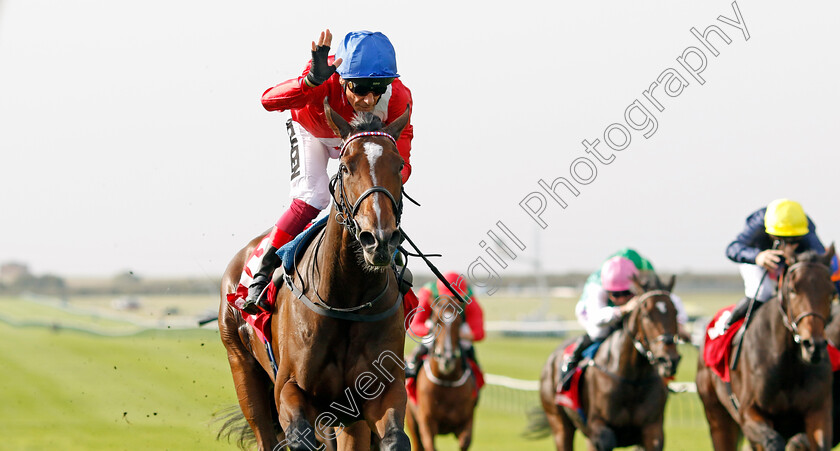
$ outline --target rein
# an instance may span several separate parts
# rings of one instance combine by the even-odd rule
[[[820,319],[824,325],[828,323],[828,319],[824,317],[820,314],[814,311],[808,311],[801,313],[791,321],[790,314],[785,308],[789,300],[787,295],[791,292],[789,281],[789,275],[806,264],[811,262],[797,262],[790,266],[780,277],[778,294],[779,304],[779,310],[786,328],[792,333],[795,343],[799,344],[802,341],[798,331],[798,323],[803,319],[809,316],[814,316]]]
[[[343,227],[359,242],[359,227],[355,217],[363,201],[374,193],[383,193],[391,201],[395,217],[397,227],[401,234],[416,250],[418,254],[412,254],[400,247],[399,251],[406,255],[420,256],[427,264],[433,272],[444,284],[462,303],[466,302],[427,258],[428,254],[423,254],[405,234],[400,225],[403,206],[402,195],[414,203],[420,205],[404,193],[402,189],[399,202],[395,199],[391,192],[382,186],[376,185],[363,192],[351,207],[345,188],[343,175],[347,169],[346,165],[341,161],[337,173],[331,178],[329,189],[337,212],[334,216],[335,221]],[[292,293],[312,311],[322,316],[338,319],[360,322],[375,322],[395,314],[401,303],[402,296],[398,295],[393,305],[386,311],[373,315],[364,315],[355,313],[371,307],[381,299],[389,288],[390,278],[386,278],[386,286],[373,300],[352,308],[338,308],[329,306],[315,291],[319,301],[313,301],[306,296],[303,291],[296,286],[291,276],[284,274],[284,280]],[[351,142],[364,137],[379,136],[387,138],[396,146],[396,140],[390,134],[379,131],[368,131],[354,134],[348,137],[343,141],[340,152],[340,157],[344,155],[346,149]],[[398,276],[401,280],[408,262]],[[313,252],[313,258],[317,259],[317,252]]]
[[[386,310],[377,314],[369,315],[356,313],[373,306],[384,297],[390,286],[390,277],[386,277],[386,285],[375,298],[358,306],[347,308],[330,307],[315,289],[318,301],[314,301],[308,298],[303,291],[296,286],[292,277],[285,272],[282,277],[292,293],[310,310],[322,316],[337,319],[358,322],[376,322],[394,315],[398,310],[401,304],[402,296],[398,294],[392,306]],[[383,186],[376,185],[363,192],[351,207],[346,193],[343,175],[346,171],[346,165],[341,161],[338,172],[331,179],[329,187],[337,212],[334,219],[348,231],[359,242],[359,227],[355,217],[363,201],[372,194],[383,193],[391,201],[394,211],[397,227],[399,227],[402,209],[402,202],[397,202],[393,195]],[[353,134],[344,140],[339,155],[343,156],[348,145],[353,141],[360,138],[372,136],[380,136],[388,138],[396,147],[396,140],[388,133],[377,131],[370,131]],[[311,254],[317,267],[317,250]],[[325,229],[318,240],[318,248],[325,233]],[[340,197],[336,198],[336,192]]]

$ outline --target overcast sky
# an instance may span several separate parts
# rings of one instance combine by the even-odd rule
[[[33,271],[75,275],[110,275],[128,269],[145,276],[219,276],[233,254],[252,237],[270,226],[288,204],[289,144],[284,125],[289,113],[266,112],[259,103],[263,90],[299,74],[309,58],[309,44],[327,26],[338,37],[360,28],[385,32],[396,48],[399,71],[414,97],[413,174],[405,190],[424,206],[407,205],[403,223],[407,233],[427,251],[444,253],[440,268],[463,271],[480,256],[501,275],[528,272],[530,261],[539,256],[550,271],[591,270],[618,247],[635,246],[662,271],[738,271],[723,254],[750,212],[781,196],[799,200],[817,224],[820,237],[826,244],[840,235],[837,178],[840,91],[837,87],[840,4],[832,2],[737,1],[746,31],[717,18],[738,18],[729,0],[701,2],[648,1],[562,2],[292,2],[0,0],[0,261],[27,262]],[[504,270],[479,245],[500,220],[526,249],[512,248],[517,258]],[[558,187],[564,210],[539,185],[564,176],[580,193],[577,197]],[[690,32],[693,26],[702,34],[710,24],[718,26],[732,42],[711,35],[717,57]],[[643,94],[666,72],[674,90],[687,82],[673,98],[660,86],[652,91],[663,112]],[[627,121],[642,123],[642,109],[625,112],[636,100],[656,119],[656,129],[634,130]],[[535,210],[544,199],[543,230],[519,204],[533,192],[542,192],[528,204]],[[620,145],[623,126],[632,140],[622,151],[606,146],[604,133],[614,122],[608,137]],[[697,68],[701,62],[693,47],[707,59],[701,84],[677,59]],[[600,139],[601,161],[580,143]],[[277,171],[274,180],[262,176],[269,167]]]

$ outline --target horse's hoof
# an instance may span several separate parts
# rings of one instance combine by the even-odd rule
[[[286,433],[286,440],[279,445],[282,445],[276,449],[281,450],[286,446],[292,451],[310,451],[314,449],[320,449],[320,444],[317,439],[313,430],[307,422],[303,418],[298,418],[291,423]]]
[[[789,439],[785,448],[785,451],[806,451],[810,450],[810,443],[807,437],[804,433],[799,433]]]
[[[411,445],[408,436],[402,430],[392,430],[387,432],[380,443],[380,451],[411,451]]]

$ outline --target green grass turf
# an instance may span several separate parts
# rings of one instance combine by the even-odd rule
[[[215,329],[149,331],[127,337],[109,337],[73,330],[48,327],[15,327],[0,321],[0,448],[20,450],[114,450],[121,449],[188,450],[236,449],[233,445],[215,441],[216,427],[209,424],[212,413],[236,402],[227,360]],[[490,386],[483,391],[478,410],[472,450],[553,449],[550,439],[527,441],[520,437],[527,423],[526,411],[538,405],[537,394]],[[548,355],[560,341],[552,338],[515,338],[492,335],[477,345],[478,356],[486,372],[535,381]],[[710,449],[707,427],[696,394],[680,394],[670,397],[666,419],[666,450]],[[38,317],[47,324],[61,322],[109,329],[125,327],[120,322],[77,315],[45,306],[37,306]],[[697,351],[689,346],[682,346],[683,360],[676,380],[693,381]],[[11,312],[21,320],[30,317],[6,300],[0,300],[0,311]],[[439,442],[441,451],[456,449],[454,437],[441,437]],[[575,449],[584,449],[584,441],[578,437]]]

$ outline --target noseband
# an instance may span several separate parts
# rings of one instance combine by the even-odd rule
[[[656,366],[657,360],[650,348],[650,341],[642,329],[642,338],[643,342],[638,339],[634,333],[627,329],[627,320],[624,324],[625,332],[632,338],[635,348],[642,356],[646,357],[652,366]],[[644,293],[638,301],[637,309],[641,309],[645,301],[649,298],[655,296],[670,296],[670,292],[663,290],[656,290]],[[673,334],[661,334],[653,342],[662,342],[668,345],[675,343],[675,339]],[[640,313],[643,318],[648,316],[646,312],[642,311]]]
[[[820,319],[824,325],[828,324],[828,319],[824,317],[820,314],[814,311],[807,311],[798,315],[795,319],[791,320],[789,310],[787,304],[789,300],[788,296],[791,290],[789,282],[789,276],[796,270],[808,263],[813,262],[797,262],[786,269],[780,277],[778,293],[779,301],[779,307],[785,327],[793,334],[794,342],[799,343],[802,341],[798,331],[798,323],[805,318],[809,316],[814,316]]]
[[[371,187],[361,194],[352,206],[346,194],[343,175],[348,167],[341,161],[337,172],[332,178],[329,185],[331,195],[335,204],[337,212],[334,219],[346,228],[350,234],[358,239],[359,226],[355,218],[363,200],[374,193],[383,193],[390,200],[394,210],[396,227],[400,226],[402,210],[402,199],[398,202],[389,190],[379,185]],[[374,131],[355,133],[344,140],[340,152],[342,158],[346,149],[351,142],[357,139],[370,136],[382,136],[387,138],[396,145],[396,140],[390,135],[384,132]],[[336,199],[336,191],[340,196]]]

